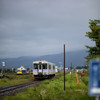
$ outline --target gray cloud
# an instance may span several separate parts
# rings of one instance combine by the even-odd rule
[[[0,57],[11,57],[26,56],[30,55],[35,56],[47,54],[57,53],[62,52],[62,49],[63,43],[66,43],[67,49],[69,51],[82,49],[86,48],[83,46],[87,44],[90,45],[94,45],[94,43],[89,40],[89,39],[85,37],[85,32],[90,31],[88,27],[89,18],[90,19],[98,19],[100,15],[99,6],[100,3],[99,0],[81,0],[83,1],[77,0],[41,0],[1,0],[0,3],[1,4],[0,9],[0,14],[1,12],[0,19],[0,48],[1,46],[0,53]]]

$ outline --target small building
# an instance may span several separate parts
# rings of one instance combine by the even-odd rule
[[[58,66],[58,71],[62,71],[63,69],[63,67],[61,65],[59,68]]]
[[[17,71],[22,71],[22,73],[26,73],[27,72],[26,67],[25,69],[22,65],[20,68],[17,68]]]
[[[68,67],[64,69],[66,70],[67,71],[68,71]]]
[[[58,72],[58,66],[55,66],[55,72]]]
[[[80,72],[78,71],[83,72],[85,70],[86,71],[88,70],[83,68],[81,69],[76,69],[76,72]]]

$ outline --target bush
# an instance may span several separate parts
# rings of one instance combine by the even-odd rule
[[[85,85],[88,85],[88,78],[89,77],[86,76],[82,77],[82,81],[83,81]]]
[[[6,83],[8,81],[6,79],[2,79],[2,82]]]

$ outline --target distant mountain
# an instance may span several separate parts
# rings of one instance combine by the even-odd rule
[[[59,53],[59,54],[46,55],[37,57],[29,56],[24,56],[16,58],[10,58],[4,59],[0,59],[0,69],[2,66],[1,62],[4,61],[6,62],[6,67],[13,68],[11,67],[16,68],[17,68],[21,66],[23,66],[27,68],[30,67],[32,67],[32,62],[38,60],[46,60],[54,63],[58,66],[63,65],[63,53]],[[79,50],[81,51],[76,51],[66,52],[66,67],[72,66],[71,65],[71,61],[72,63],[72,64],[74,67],[77,66],[81,65],[85,65],[85,61],[84,57],[88,56],[87,55],[86,50]]]

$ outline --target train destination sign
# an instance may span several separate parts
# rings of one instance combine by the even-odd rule
[[[90,96],[100,96],[100,59],[95,59],[97,60],[91,60],[90,65],[90,74],[89,87],[89,92]]]

